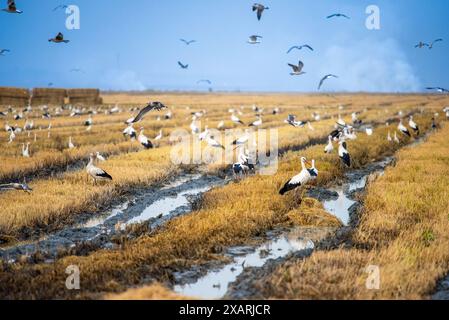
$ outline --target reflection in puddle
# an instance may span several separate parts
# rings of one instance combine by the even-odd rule
[[[263,245],[259,247],[253,252],[235,258],[233,263],[227,265],[222,269],[215,271],[211,271],[205,276],[201,278],[196,282],[192,284],[181,285],[175,286],[174,291],[183,295],[188,296],[206,299],[217,299],[223,297],[227,290],[229,284],[235,281],[238,275],[242,272],[244,267],[261,267],[270,259],[275,259],[287,256],[290,253],[308,249],[313,249],[314,245],[312,241],[307,239],[299,238],[298,233],[293,231]]]
[[[80,228],[93,228],[103,224],[108,220],[118,215],[119,214],[128,207],[129,203],[128,201],[112,209],[108,215],[104,216],[93,217],[84,223],[80,225],[77,226]]]
[[[185,206],[189,204],[189,197],[198,195],[207,191],[211,189],[212,186],[205,187],[193,189],[176,194],[172,197],[168,197],[158,200],[154,202],[149,206],[144,209],[141,214],[129,220],[126,225],[144,222],[152,218],[158,217],[160,215],[167,215],[180,207]]]

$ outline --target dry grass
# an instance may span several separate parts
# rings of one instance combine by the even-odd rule
[[[30,140],[26,133],[18,136],[13,145],[5,144],[0,159],[4,164],[0,169],[0,181],[20,180],[24,177],[30,178],[37,174],[61,172],[69,165],[76,163],[80,166],[90,152],[99,151],[107,155],[116,155],[101,166],[114,177],[114,183],[95,188],[90,185],[83,170],[68,173],[49,179],[39,179],[32,182],[33,194],[27,195],[8,192],[0,195],[5,214],[0,217],[0,234],[9,238],[25,239],[32,234],[58,229],[67,223],[73,222],[77,215],[88,212],[95,213],[108,203],[109,198],[119,196],[134,187],[143,186],[161,181],[176,172],[176,168],[172,166],[169,157],[168,138],[164,138],[161,143],[162,148],[135,154],[125,154],[141,150],[140,143],[125,141],[121,133],[123,126],[122,121],[130,115],[94,115],[94,125],[91,132],[86,132],[80,118],[75,119],[67,117],[57,119],[57,127],[53,129],[51,137],[46,139],[47,132],[35,130],[31,136],[37,131],[39,138],[31,146],[32,158],[20,157],[20,145]],[[279,148],[284,149],[306,145],[312,141],[321,140],[325,138],[335,121],[330,119],[314,123],[315,130],[296,129],[282,123],[288,113],[293,111],[300,118],[309,118],[312,111],[319,110],[323,117],[334,117],[338,112],[335,107],[305,108],[297,110],[295,106],[287,106],[280,115],[267,115],[264,119],[264,127],[270,128],[279,126]],[[171,130],[182,128],[188,129],[189,117],[192,110],[179,107],[175,113],[175,119],[160,122],[149,117],[141,124],[147,129],[146,134],[150,137],[155,136],[160,128],[164,127],[164,134],[168,135]],[[215,126],[221,118],[229,119],[228,104],[223,102],[208,109],[207,121],[211,126]],[[387,112],[376,110],[370,110],[364,113],[362,117],[369,121],[389,118],[402,107],[398,105]],[[69,136],[72,136],[77,148],[69,150],[66,146]],[[345,108],[345,113],[364,109],[359,106]],[[253,119],[252,112],[248,112],[244,120]],[[219,168],[213,166],[209,170],[215,173]],[[234,124],[227,123],[227,127],[235,127]],[[141,164],[147,160],[147,167]],[[155,166],[149,165],[154,160]],[[36,126],[43,124],[37,121]]]
[[[137,288],[128,290],[124,293],[107,295],[105,298],[108,300],[191,300],[191,298],[184,297],[173,292],[169,289],[159,284],[155,284],[144,288]]]
[[[296,222],[324,225],[338,225],[338,221],[330,215],[325,219],[317,213],[319,206],[313,201],[304,201],[300,204],[300,192],[293,192],[285,197],[278,196],[278,191],[284,181],[298,171],[300,154],[316,160],[321,174],[316,184],[324,185],[342,176],[344,171],[336,155],[324,155],[322,144],[300,152],[289,152],[282,158],[277,175],[268,177],[256,176],[206,193],[201,210],[175,219],[167,223],[163,229],[128,243],[123,243],[120,250],[106,251],[102,250],[85,257],[68,257],[57,260],[53,265],[3,265],[0,274],[1,289],[0,296],[7,298],[53,298],[57,297],[74,298],[89,298],[96,297],[105,292],[118,292],[141,282],[143,277],[151,276],[162,281],[170,281],[174,270],[183,269],[212,260],[225,260],[221,254],[223,247],[251,242],[254,237],[261,235],[265,232],[279,226],[292,225]],[[386,132],[389,128],[379,128],[371,138],[361,134],[359,139],[350,144],[350,151],[355,159],[354,166],[359,167],[380,156],[394,152],[400,146],[386,142]],[[77,293],[70,292],[64,289],[65,269],[70,264],[77,264],[82,272],[81,281],[82,291]],[[295,212],[312,215],[310,219],[300,219],[290,218]],[[417,118],[424,130],[430,121],[426,118]]]
[[[352,248],[348,249],[341,248],[330,251],[318,251],[304,261],[293,261],[285,265],[281,265],[271,277],[259,283],[260,297],[282,299],[424,299],[435,290],[437,281],[449,272],[449,237],[447,231],[449,227],[449,143],[447,139],[449,132],[449,126],[445,125],[441,131],[429,138],[427,142],[413,148],[406,148],[398,153],[396,166],[387,169],[384,175],[368,186],[360,224],[351,236]],[[368,290],[365,285],[368,275],[364,269],[369,265],[377,265],[380,269],[380,290]]]

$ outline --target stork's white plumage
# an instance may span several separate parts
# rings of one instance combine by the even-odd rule
[[[140,133],[138,137],[138,139],[139,143],[147,149],[149,149],[153,148],[153,145],[149,139],[143,134],[144,132],[144,128],[141,128]]]
[[[196,123],[195,119],[193,119],[190,125],[191,130],[192,134],[198,134],[200,133],[200,129]]]
[[[71,149],[75,148],[75,146],[73,142],[72,141],[72,137],[71,136],[69,137],[68,148]]]
[[[101,153],[97,151],[96,154],[96,158],[100,161],[102,162],[106,161],[105,157],[100,154]]]
[[[373,134],[373,128],[369,127],[368,126],[365,130],[367,135],[370,136],[374,135]]]
[[[107,172],[100,168],[95,166],[94,163],[94,159],[95,161],[96,157],[92,152],[90,155],[90,160],[86,168],[87,173],[93,178],[94,183],[95,185],[97,180],[112,180],[112,178]]]
[[[222,145],[217,141],[215,140],[213,136],[208,135],[205,140],[206,140],[207,143],[210,147],[217,148],[225,149],[223,145]]]
[[[399,145],[400,141],[397,135],[397,133],[395,130],[394,135],[394,142],[398,143]]]
[[[231,117],[231,121],[237,124],[241,124],[244,125],[244,123],[234,114],[232,114]]]
[[[302,186],[306,185],[312,178],[311,172],[309,170],[306,166],[307,160],[304,156],[301,159],[301,165],[302,169],[300,173],[292,178],[286,183],[285,184],[279,192],[279,194],[283,195],[288,192]]]
[[[232,145],[238,146],[243,145],[247,143],[249,139],[249,132],[247,128],[245,131],[245,134],[241,136],[232,142]]]
[[[206,124],[205,129],[204,131],[200,133],[199,138],[200,141],[205,140],[209,133],[208,127]]]
[[[409,137],[411,137],[411,135],[409,131],[403,124],[402,119],[401,119],[398,126],[398,130],[403,134]]]
[[[217,126],[217,129],[220,130],[224,129],[225,125],[224,121],[222,119]]]
[[[325,148],[324,151],[325,153],[329,154],[333,152],[334,148],[333,144],[333,140],[332,136],[329,136],[328,139],[328,143]]]
[[[253,122],[248,126],[252,127],[257,127],[261,126],[263,122],[261,117],[259,115],[258,119]]]
[[[413,119],[413,118],[412,114],[409,118],[409,125],[415,133],[417,135],[421,134],[420,133],[419,127]]]
[[[30,143],[28,142],[27,141],[26,148],[24,142],[22,145],[22,156],[28,158],[30,157],[29,147]]]
[[[128,136],[132,139],[136,139],[137,135],[137,131],[133,128],[133,124],[131,122],[129,125],[128,123],[127,129],[126,127],[123,131],[123,134],[125,137]]]
[[[157,141],[161,140],[163,136],[162,131],[162,130],[161,128],[158,134],[154,139],[156,141]]]
[[[338,153],[340,158],[344,164],[345,165],[348,167],[352,166],[351,165],[351,160],[350,155],[347,149],[347,145],[345,141],[344,140],[340,140],[339,142],[339,146]]]

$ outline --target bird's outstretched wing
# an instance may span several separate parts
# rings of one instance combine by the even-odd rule
[[[187,65],[182,64],[179,60],[178,63],[178,65],[182,68],[187,68]]]
[[[260,20],[262,16],[263,8],[259,7],[257,10],[257,16],[258,20]]]
[[[329,19],[337,16],[337,14],[333,14],[328,16],[325,18]]]
[[[298,46],[293,46],[290,48],[289,49],[287,52],[287,54],[290,53],[293,49],[297,49],[300,50],[300,47]]]
[[[298,66],[288,63],[288,67],[289,65],[295,72],[298,71]]]
[[[301,46],[310,49],[308,50],[314,51],[314,50],[311,46],[307,45],[306,45]]]
[[[152,110],[156,110],[158,111],[168,107],[159,102],[150,102],[146,107],[142,109],[139,113],[130,123],[135,123],[141,120],[145,115],[146,114]]]

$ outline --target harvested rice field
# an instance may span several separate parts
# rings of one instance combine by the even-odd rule
[[[0,228],[0,295],[4,299],[286,299],[388,299],[401,298],[424,299],[438,294],[439,282],[448,272],[444,231],[448,206],[444,203],[448,190],[442,173],[449,164],[444,139],[448,129],[443,110],[449,99],[433,95],[339,94],[331,97],[324,95],[236,94],[159,94],[150,96],[119,94],[102,94],[103,104],[80,107],[47,107],[45,111],[55,116],[43,120],[41,108],[29,108],[24,119],[14,120],[17,109],[5,109],[5,125],[14,126],[15,138],[10,142],[11,130],[2,132],[2,180]],[[371,290],[365,286],[368,265],[383,273],[381,289]],[[80,290],[69,290],[66,285],[68,270],[80,271]],[[403,267],[420,278],[409,285],[400,276]],[[160,107],[143,108],[148,100],[163,101]],[[420,259],[426,260],[425,274],[420,273]],[[431,174],[430,164],[438,166],[438,174]],[[144,114],[136,124],[130,121]],[[406,286],[398,290],[398,282]]]

